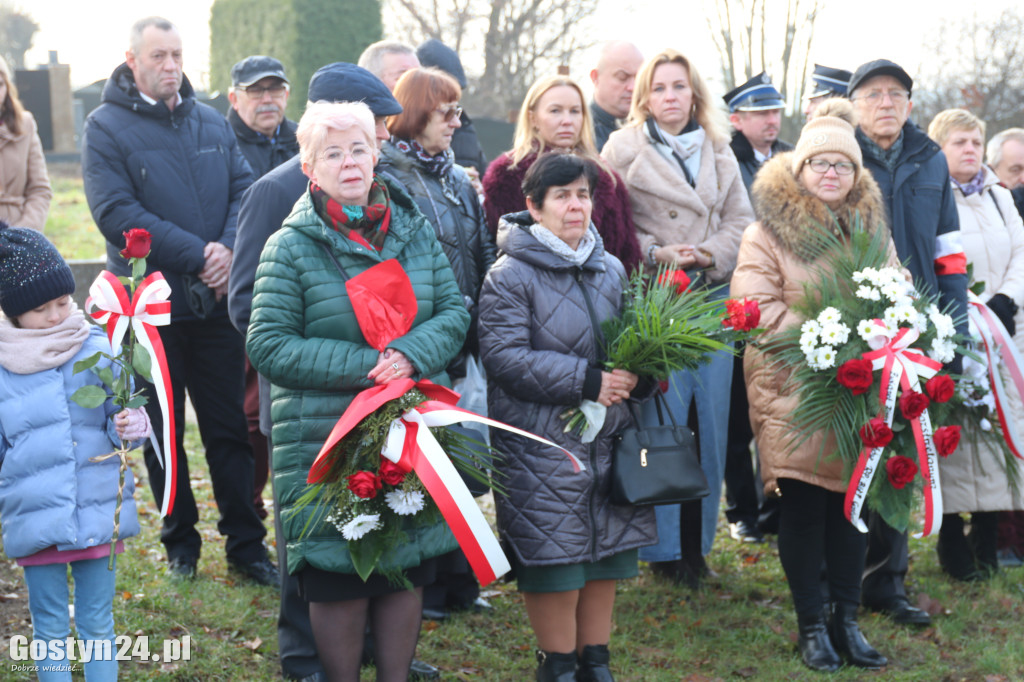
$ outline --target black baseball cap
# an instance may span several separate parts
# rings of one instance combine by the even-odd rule
[[[913,80],[907,72],[899,65],[889,60],[883,59],[877,59],[866,63],[857,68],[850,79],[847,90],[848,96],[852,96],[855,90],[866,81],[877,76],[888,75],[895,78],[911,93],[913,85]]]
[[[266,77],[276,77],[289,84],[289,81],[285,74],[282,63],[278,60],[268,56],[257,55],[247,57],[234,65],[231,71],[232,83],[233,87],[247,87]]]

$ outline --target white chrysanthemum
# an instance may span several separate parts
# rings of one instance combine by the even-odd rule
[[[857,333],[863,340],[867,341],[876,336],[883,335],[885,330],[881,327],[877,325],[871,320],[861,320],[857,326]]]
[[[900,322],[913,323],[917,320],[918,314],[912,305],[898,304],[893,306],[897,320]]]
[[[801,329],[802,335],[812,335],[817,336],[821,330],[821,325],[815,320],[807,320],[802,324]]]
[[[885,309],[882,319],[887,327],[892,328],[897,327],[900,321],[900,318],[897,307],[891,306]]]
[[[809,334],[801,335],[800,342],[800,348],[804,355],[809,359],[814,355],[817,349],[817,335]]]
[[[850,329],[845,324],[839,323],[829,323],[822,326],[821,337],[823,344],[834,346],[840,345],[846,343],[849,337]]]
[[[903,297],[903,288],[894,282],[887,282],[880,287],[882,295],[891,302],[895,302],[899,299]]]
[[[857,283],[861,283],[866,282],[873,283],[876,281],[878,273],[874,268],[866,268],[854,273],[852,277],[853,281]]]
[[[932,342],[929,356],[941,363],[947,363],[953,361],[955,354],[955,344],[951,341],[940,338],[936,338]]]
[[[829,346],[823,346],[817,350],[816,359],[816,363],[819,369],[827,369],[834,367],[836,359],[836,353],[835,349]]]
[[[933,303],[928,306],[925,311],[929,316],[935,316],[941,314],[940,309]]]
[[[343,537],[348,541],[360,539],[370,532],[380,527],[380,514],[360,514],[345,524],[340,529]]]
[[[420,491],[410,491],[396,490],[385,494],[385,501],[389,508],[397,514],[404,516],[409,516],[414,515],[423,509],[425,505],[425,501],[424,494]]]
[[[837,308],[830,306],[822,310],[817,317],[817,322],[822,325],[841,322],[841,313]]]
[[[865,300],[876,301],[880,300],[881,295],[878,289],[864,285],[860,285],[855,292],[855,297]]]
[[[921,334],[925,333],[928,327],[928,317],[921,313],[917,313],[915,317],[913,322],[913,326],[916,331]]]
[[[955,332],[955,328],[951,316],[940,313],[930,314],[929,317],[936,329],[937,336],[944,339],[953,336]]]

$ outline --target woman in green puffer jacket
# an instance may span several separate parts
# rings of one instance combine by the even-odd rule
[[[301,593],[310,604],[310,616],[319,655],[330,680],[357,680],[366,618],[377,633],[377,680],[406,680],[419,631],[421,586],[433,580],[432,558],[457,547],[453,536],[444,522],[409,532],[409,541],[381,559],[382,565],[402,569],[416,590],[397,588],[377,573],[364,583],[355,572],[344,538],[328,524],[307,524],[316,507],[316,501],[295,513],[296,502],[306,490],[307,472],[340,415],[359,391],[399,378],[424,378],[447,385],[446,366],[461,347],[470,321],[451,269],[433,229],[404,191],[372,174],[378,158],[372,113],[365,105],[318,102],[307,109],[297,129],[303,168],[311,184],[279,231],[268,240],[258,266],[246,349],[254,367],[271,382],[274,481],[288,554],[288,571],[299,575]],[[365,342],[345,288],[346,279],[393,257],[409,276],[419,307],[411,330],[380,353]]]

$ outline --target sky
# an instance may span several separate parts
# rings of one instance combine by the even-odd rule
[[[72,86],[79,87],[108,76],[124,59],[130,25],[138,18],[159,13],[177,24],[182,34],[186,73],[195,86],[205,86],[208,82],[210,0],[179,0],[172,5],[164,0],[103,0],[97,3],[78,0],[35,0],[21,4],[41,26],[26,60],[30,68],[47,61],[49,50],[57,50],[59,62],[71,65]],[[921,14],[924,3],[877,0],[840,1],[826,0],[826,6],[817,22],[812,62],[853,70],[861,63],[883,56],[901,64],[913,75],[929,57],[921,52],[925,37],[943,23],[963,19],[965,3],[960,0],[930,0],[927,14]],[[621,39],[636,42],[647,55],[666,47],[674,47],[691,58],[715,90],[719,59],[708,36],[700,0],[602,0],[593,23],[594,40]],[[589,67],[594,58],[592,52],[583,54],[572,67],[572,75],[582,83],[587,82]],[[990,0],[974,5],[983,18],[1014,4],[1012,0]],[[473,74],[473,65],[466,63],[467,71]]]

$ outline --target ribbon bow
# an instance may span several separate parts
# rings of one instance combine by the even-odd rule
[[[1009,409],[1004,385],[1000,373],[998,360],[1001,359],[1019,395],[1024,399],[1024,362],[1012,338],[1002,323],[982,301],[974,293],[968,292],[968,315],[980,334],[986,355],[990,385],[995,399],[998,417],[1008,447],[1017,458],[1024,459],[1024,445],[1020,440],[1013,415],[1006,414]]]
[[[882,416],[888,426],[892,426],[899,390],[919,390],[921,377],[927,379],[935,375],[942,364],[909,347],[921,336],[915,329],[902,328],[892,339],[874,350],[863,353],[863,358],[872,362],[873,370],[882,370],[879,397],[882,408]],[[932,429],[929,415],[927,409],[917,418],[910,421],[917,448],[920,470],[924,479],[925,520],[923,530],[916,538],[934,534],[941,525],[942,501],[939,480],[937,452],[932,441]],[[857,529],[866,533],[867,527],[859,516],[885,447],[865,448],[860,455],[845,496],[844,509],[846,516]]]
[[[155,271],[144,279],[130,298],[126,288],[114,274],[103,270],[89,288],[90,295],[86,301],[86,312],[99,323],[105,326],[112,350],[120,345],[130,326],[139,342],[145,347],[153,361],[152,379],[163,418],[163,452],[154,434],[151,440],[165,472],[164,491],[160,515],[167,516],[173,508],[176,489],[176,454],[175,427],[171,381],[164,348],[156,327],[170,324],[171,304],[169,300],[171,289],[161,273]]]
[[[525,431],[455,406],[459,396],[456,392],[425,379],[417,382],[405,377],[364,390],[357,395],[336,424],[313,464],[306,481],[311,484],[320,482],[329,470],[329,452],[367,416],[389,401],[396,399],[415,387],[427,396],[427,400],[392,422],[382,454],[405,471],[415,471],[441,512],[460,545],[481,584],[486,585],[510,570],[510,566],[487,522],[457,470],[430,431],[430,427],[440,427],[466,421],[478,422],[515,433],[561,450],[566,454],[577,472],[586,468],[572,453],[550,441]]]

